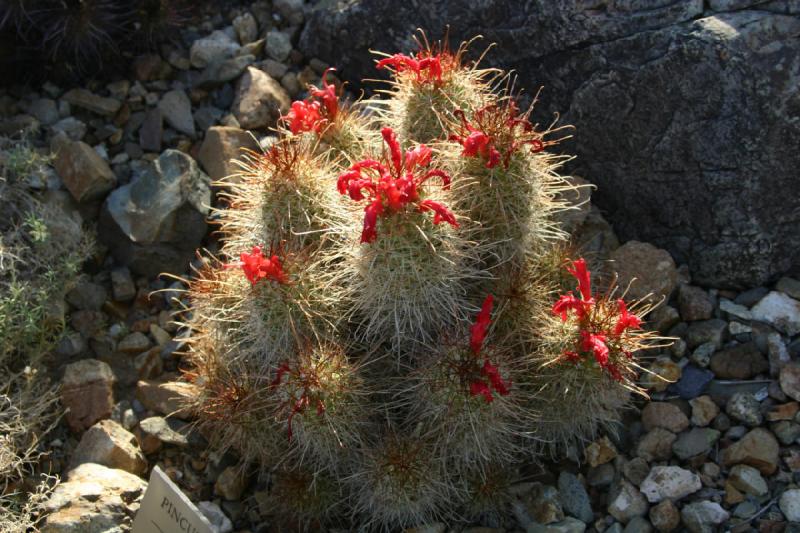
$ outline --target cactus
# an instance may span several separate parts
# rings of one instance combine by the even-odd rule
[[[580,442],[614,421],[632,393],[645,394],[636,384],[638,352],[656,340],[640,326],[648,307],[621,299],[613,286],[603,294],[592,293],[590,269],[569,245],[555,214],[570,207],[556,198],[571,185],[555,172],[566,158],[544,151],[557,142],[555,126],[542,130],[530,122],[530,109],[520,112],[504,74],[465,63],[466,44],[453,53],[439,45],[425,45],[413,56],[394,54],[376,62],[394,73],[393,87],[380,98],[342,104],[328,73],[305,101],[295,102],[278,129],[280,137],[267,152],[246,154],[237,180],[225,180],[227,205],[217,211],[223,245],[218,257],[204,255],[190,285],[191,303],[186,322],[194,332],[188,356],[194,367],[186,376],[200,385],[194,408],[217,445],[235,451],[245,463],[257,463],[273,481],[268,498],[277,518],[290,527],[313,529],[344,525],[365,530],[392,530],[436,520],[499,520],[512,498],[511,485],[518,468],[549,450]]]

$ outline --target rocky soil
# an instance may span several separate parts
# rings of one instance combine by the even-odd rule
[[[12,135],[23,129],[30,140],[55,152],[52,172],[29,185],[42,191],[46,201],[67,205],[97,231],[102,246],[78,286],[67,295],[69,330],[51,358],[53,373],[60,383],[65,416],[44,444],[50,453],[43,468],[63,478],[49,501],[43,531],[126,531],[135,515],[151,468],[158,464],[223,532],[277,532],[270,518],[269,485],[234,456],[215,454],[192,425],[193,414],[181,408],[180,398],[192,394],[192,385],[182,379],[182,350],[188,333],[172,320],[184,304],[181,280],[157,275],[163,271],[186,277],[196,248],[216,246],[207,226],[217,187],[213,182],[237,171],[229,161],[244,148],[257,149],[270,143],[269,129],[294,99],[305,97],[305,84],[317,82],[328,64],[296,47],[310,8],[300,0],[274,0],[211,15],[201,26],[185,29],[182,44],[136,58],[129,78],[75,89],[47,84],[34,90],[12,89],[0,95],[0,133]],[[552,532],[791,531],[800,523],[800,377],[800,281],[786,276],[776,283],[741,291],[708,289],[693,283],[689,267],[677,265],[668,252],[635,240],[621,244],[597,208],[586,206],[569,222],[587,249],[614,260],[623,287],[633,280],[630,294],[664,299],[647,325],[676,339],[645,364],[652,372],[641,377],[652,393],[649,401],[640,398],[613,435],[600,435],[584,449],[569,450],[567,456],[531,469],[515,484],[516,502],[499,521],[482,524],[425,524],[415,532]]]

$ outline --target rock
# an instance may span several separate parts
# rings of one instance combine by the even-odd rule
[[[632,299],[643,298],[651,294],[651,300],[656,301],[664,297],[668,298],[677,285],[677,271],[674,261],[667,251],[658,249],[650,244],[636,241],[629,241],[611,253],[611,258],[614,262],[613,268],[619,277],[618,281],[621,286],[626,287],[630,286],[627,296]]]
[[[689,348],[694,348],[705,343],[712,343],[718,350],[722,345],[727,327],[727,323],[719,319],[712,319],[710,320],[693,322],[688,328],[686,332],[685,339]]]
[[[675,501],[685,497],[701,489],[702,484],[699,476],[691,471],[675,466],[654,466],[640,487],[640,491],[652,503],[657,503],[665,499]]]
[[[239,500],[247,485],[247,479],[241,468],[233,467],[226,467],[219,476],[214,486],[215,493],[227,500]]]
[[[715,530],[714,526],[720,525],[729,519],[730,515],[718,503],[709,501],[701,501],[685,505],[681,511],[681,516],[683,523],[690,532],[695,533],[710,533]]]
[[[800,405],[796,402],[791,402],[774,406],[766,415],[767,420],[772,422],[777,421],[793,420],[800,409]]]
[[[31,103],[27,111],[38,120],[42,125],[51,125],[55,123],[59,120],[59,115],[57,105],[55,101],[48,98],[38,98]]]
[[[591,467],[596,467],[606,463],[614,459],[618,453],[615,447],[607,437],[603,437],[595,441],[585,448],[585,458]]]
[[[658,427],[666,429],[674,433],[680,432],[688,428],[689,424],[688,418],[676,405],[665,402],[651,402],[646,405],[642,411],[642,423],[645,431],[649,431],[654,428]]]
[[[258,38],[258,26],[255,18],[249,11],[235,17],[232,23],[234,30],[235,30],[240,44],[245,45],[257,40]]]
[[[116,176],[103,158],[90,146],[80,141],[65,143],[57,152],[54,163],[56,171],[67,189],[76,201],[81,202],[97,199],[102,197],[116,185]]]
[[[749,309],[742,305],[733,302],[725,298],[721,298],[719,303],[720,311],[727,314],[729,318],[735,318],[744,321],[749,321],[752,319],[752,315]]]
[[[800,280],[788,277],[781,277],[776,284],[775,290],[785,294],[796,300],[800,300]]]
[[[649,516],[651,523],[656,530],[663,533],[667,533],[677,529],[680,523],[680,514],[674,503],[669,500],[664,500],[650,509]]]
[[[691,399],[701,395],[706,389],[714,377],[714,373],[709,370],[700,368],[690,364],[683,368],[680,380],[675,384],[668,387],[667,392],[677,394],[684,399]]]
[[[70,105],[86,109],[92,112],[109,117],[115,115],[121,106],[121,102],[115,99],[98,96],[85,89],[76,88],[69,91],[63,95],[62,99],[70,104]]]
[[[60,120],[52,126],[52,131],[57,134],[62,133],[68,137],[71,141],[80,141],[85,135],[88,127],[81,121],[73,117],[67,117]]]
[[[672,454],[672,446],[677,438],[675,434],[662,428],[656,428],[644,435],[637,444],[635,451],[636,456],[647,461],[662,460],[668,460]]]
[[[783,492],[780,497],[779,504],[780,509],[788,521],[793,522],[800,522],[800,489],[791,489]]]
[[[781,389],[786,395],[795,400],[800,400],[800,363],[793,362],[786,365],[780,370],[779,379]]]
[[[214,31],[209,37],[196,40],[192,44],[190,51],[190,63],[196,68],[202,69],[212,63],[221,61],[234,56],[239,51],[240,47],[227,33],[220,31]]]
[[[73,467],[86,463],[94,463],[139,475],[145,474],[148,465],[141,451],[137,446],[135,436],[113,420],[102,420],[90,428],[85,432],[73,454],[71,461]]]
[[[122,302],[128,302],[134,299],[136,295],[136,288],[129,269],[125,267],[118,267],[111,271],[112,294],[115,301]]]
[[[196,87],[207,89],[212,89],[224,83],[238,78],[247,67],[255,62],[256,58],[251,54],[240,55],[220,62],[212,63],[206,67],[199,77],[196,83]]]
[[[169,343],[172,339],[171,335],[156,324],[151,324],[149,330],[151,335],[155,340],[158,346],[162,347]]]
[[[775,438],[768,430],[761,428],[755,428],[748,433],[740,440],[734,443],[724,450],[722,456],[723,465],[727,467],[739,464],[743,464],[755,467],[763,474],[770,475],[774,473],[777,468],[779,460],[779,445]]]
[[[772,291],[760,300],[751,310],[753,319],[770,324],[780,331],[790,336],[800,333],[800,301],[794,299],[780,292]]]
[[[700,396],[689,401],[692,409],[691,423],[696,426],[703,427],[708,425],[719,413],[719,407],[713,401],[710,396]]]
[[[192,114],[191,103],[185,91],[180,89],[175,89],[164,94],[158,104],[158,108],[169,125],[176,130],[192,137],[196,136],[194,118]]]
[[[122,470],[113,469],[97,464],[85,463],[68,472],[65,482],[59,483],[44,505],[46,520],[41,529],[42,533],[78,533],[113,532],[122,531],[119,527],[126,524],[130,527],[131,519],[138,508],[138,501],[144,493],[147,483],[138,477]]]
[[[681,368],[679,365],[668,358],[659,358],[651,364],[649,368],[650,372],[641,376],[641,386],[656,392],[662,392],[666,390],[670,384],[678,381],[681,376]]]
[[[104,362],[94,359],[84,359],[68,365],[61,383],[61,402],[67,410],[64,418],[71,430],[77,433],[87,429],[98,421],[109,417],[114,406],[113,389],[115,377],[110,367]]]
[[[564,519],[564,514],[559,497],[558,491],[552,486],[536,483],[530,492],[523,497],[523,504],[528,515],[536,522],[540,524],[548,524],[560,521]]]
[[[256,129],[274,125],[281,114],[287,113],[291,102],[289,96],[279,83],[264,72],[253,67],[248,67],[237,84],[235,100],[232,107],[232,111],[242,128],[249,129]]]
[[[714,445],[719,440],[720,432],[716,430],[708,428],[695,428],[687,432],[681,433],[672,445],[672,452],[679,458],[685,460],[699,455],[708,453]]]
[[[244,154],[244,150],[259,150],[259,146],[251,134],[241,129],[222,126],[215,126],[208,129],[198,155],[199,161],[212,180],[216,181],[241,171],[240,167],[233,162],[233,160],[241,160]]]
[[[160,383],[152,381],[138,381],[136,391],[136,397],[145,408],[165,416],[174,416],[183,420],[188,420],[192,418],[192,414],[190,406],[197,396],[198,392],[196,386],[190,383],[182,382],[168,382]]]
[[[760,411],[760,405],[753,395],[748,393],[739,392],[734,394],[728,401],[726,405],[726,412],[732,418],[752,427],[759,426],[763,421],[763,417]]]
[[[589,496],[580,480],[573,474],[568,472],[562,471],[559,476],[558,481],[558,490],[562,506],[566,514],[576,518],[587,524],[591,523],[594,517]]]
[[[693,362],[698,366],[702,368],[708,367],[710,363],[712,355],[716,349],[714,342],[708,342],[700,345],[693,351],[689,358]]]
[[[645,459],[640,457],[636,457],[627,462],[626,461],[622,467],[622,474],[632,483],[637,487],[642,483],[649,473],[650,467]],[[665,431],[663,430],[655,430],[658,431]]]
[[[779,334],[775,332],[770,332],[766,337],[770,375],[774,377],[779,375],[781,369],[791,360],[791,356],[787,347]]]
[[[646,499],[637,488],[627,481],[623,479],[614,487],[609,497],[609,502],[608,511],[615,519],[624,524],[628,523],[633,517],[646,515],[648,511],[648,504]]]
[[[128,354],[137,354],[150,348],[151,343],[148,337],[144,334],[140,332],[134,332],[122,338],[117,347],[118,351]]]
[[[176,150],[167,150],[128,184],[117,189],[110,194],[101,213],[99,237],[112,251],[118,262],[128,267],[135,273],[147,276],[155,276],[164,271],[183,273],[190,259],[206,234],[207,226],[205,218],[211,205],[210,179],[199,168],[196,162],[189,156]]]
[[[762,496],[768,493],[768,489],[767,484],[757,469],[746,465],[735,465],[731,470],[729,475],[728,482],[732,484],[736,489],[744,493],[756,496]]]
[[[142,150],[149,152],[153,152],[157,153],[161,151],[163,132],[163,115],[160,107],[155,107],[147,110],[139,132],[139,143]]]
[[[685,321],[705,320],[712,318],[714,307],[713,302],[706,291],[698,287],[687,285],[681,285],[678,292],[678,299],[681,318]]]
[[[198,509],[216,528],[217,533],[231,533],[233,530],[233,525],[229,518],[224,513],[220,507],[215,503],[207,501],[202,501],[197,504]]]
[[[149,350],[144,351],[135,356],[132,365],[136,372],[136,378],[143,380],[148,380],[158,378],[163,371],[163,363],[161,355],[162,349],[159,345]]]
[[[769,364],[753,342],[739,345],[719,351],[712,356],[710,366],[717,378],[724,379],[746,380],[769,370]]]
[[[142,450],[145,454],[151,454],[161,449],[163,444],[185,447],[189,445],[189,441],[186,435],[188,426],[186,424],[174,419],[167,419],[157,416],[147,418],[141,421],[135,431],[136,438]]]
[[[558,522],[545,525],[534,523],[529,524],[525,530],[528,533],[583,533],[586,528],[586,524],[572,517],[567,517],[563,520]],[[473,533],[490,533],[490,532],[479,531]],[[469,530],[464,530],[465,533]]]
[[[273,60],[284,63],[287,60],[292,49],[291,41],[289,35],[283,32],[275,30],[267,31],[265,45],[266,54]]]
[[[79,281],[75,287],[66,294],[66,301],[74,308],[81,310],[92,310],[96,311],[100,310],[107,298],[107,291],[101,284],[85,281]]]

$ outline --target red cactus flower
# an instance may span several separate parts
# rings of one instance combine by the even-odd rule
[[[567,320],[569,311],[574,311],[579,318],[582,318],[583,316],[588,310],[583,300],[576,298],[570,290],[568,293],[560,296],[559,300],[556,301],[552,308],[552,313],[555,315],[560,315],[563,322]]]
[[[481,380],[476,380],[470,384],[470,395],[475,396],[482,395],[487,403],[492,403],[494,399],[490,388],[488,384]]]
[[[486,359],[482,368],[482,372],[489,380],[492,386],[500,395],[504,396],[509,394],[509,390],[510,382],[506,383],[502,378],[497,367],[491,364],[490,359]]]
[[[567,271],[577,279],[580,292],[584,301],[588,301],[592,299],[591,288],[591,274],[587,267],[586,262],[583,258],[581,258],[573,262],[572,268],[567,267]]]
[[[477,316],[474,324],[470,328],[471,337],[470,338],[470,348],[475,355],[480,354],[486,335],[486,333],[491,321],[490,315],[493,307],[493,295],[487,295],[482,305],[481,310]]]
[[[426,51],[421,51],[413,57],[403,54],[396,54],[378,61],[376,65],[377,69],[389,68],[393,70],[398,74],[409,71],[415,73],[417,83],[432,83],[437,86],[441,85],[443,72],[442,59],[442,54],[432,54]]]
[[[327,119],[330,123],[334,121],[338,113],[338,98],[336,94],[336,86],[328,83],[326,79],[328,73],[336,70],[333,68],[327,68],[322,76],[322,82],[323,86],[321,89],[314,87],[310,89],[311,96],[321,100],[327,112]]]
[[[624,300],[618,298],[617,302],[620,314],[613,333],[617,336],[621,335],[624,331],[630,328],[638,328],[641,324],[641,318],[634,314],[628,312],[626,304]]]
[[[290,130],[293,134],[309,131],[319,132],[325,121],[320,113],[320,103],[315,101],[314,102],[302,101],[294,101],[288,114],[280,118],[288,123]]]
[[[419,187],[430,178],[436,177],[441,180],[443,188],[447,189],[450,184],[450,176],[443,171],[435,169],[426,171],[419,171],[431,163],[431,150],[423,144],[403,153],[395,134],[391,128],[386,127],[380,131],[388,149],[391,168],[376,159],[365,159],[355,163],[337,178],[337,189],[340,194],[347,195],[354,201],[369,200],[369,204],[365,208],[365,216],[361,239],[362,244],[372,242],[377,238],[376,224],[380,217],[403,211],[409,204],[414,204],[419,212],[432,211],[434,215],[433,223],[438,224],[444,221],[458,228],[455,216],[443,204],[430,200],[420,200]]]
[[[608,364],[609,350],[608,346],[606,344],[606,335],[587,332],[588,331],[580,331],[581,339],[581,349],[585,352],[591,352],[600,366],[604,367]]]
[[[241,267],[247,279],[254,285],[262,279],[274,281],[280,284],[288,284],[289,280],[283,269],[280,259],[276,254],[268,258],[263,255],[261,247],[255,245],[250,253],[240,253],[240,262],[224,265],[228,268],[235,267]]]

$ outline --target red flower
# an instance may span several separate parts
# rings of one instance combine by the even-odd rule
[[[473,396],[482,395],[487,403],[493,402],[493,397],[490,387],[484,381],[480,380],[476,380],[470,384],[470,394]]]
[[[614,334],[617,336],[621,335],[626,329],[640,327],[642,320],[636,315],[628,312],[626,304],[624,300],[618,298],[617,302],[619,309],[620,315],[614,329]]]
[[[605,367],[608,363],[609,349],[605,342],[607,337],[603,334],[596,334],[581,330],[580,334],[581,336],[581,349],[585,352],[591,352],[594,356],[595,359],[601,367]]]
[[[500,395],[504,396],[509,394],[509,390],[510,382],[506,383],[502,378],[497,367],[492,365],[490,361],[486,359],[482,368],[482,374],[487,376],[492,386]]]
[[[587,302],[592,299],[590,273],[583,258],[581,258],[573,262],[572,268],[567,267],[567,271],[578,280],[579,288],[583,300]]]
[[[376,65],[376,69],[391,68],[398,74],[407,71],[415,73],[417,83],[431,82],[437,86],[441,85],[443,71],[441,58],[441,54],[431,55],[423,51],[418,53],[413,57],[403,54],[396,54],[378,61]]]
[[[323,86],[321,89],[314,87],[310,88],[311,96],[318,98],[322,101],[327,113],[327,119],[330,123],[334,121],[338,113],[338,98],[336,94],[336,86],[328,83],[326,79],[328,72],[336,70],[333,68],[327,68],[322,76],[322,82]]]
[[[225,267],[241,267],[248,280],[254,285],[261,279],[267,279],[282,284],[287,284],[289,281],[284,271],[280,260],[277,255],[273,255],[269,258],[263,256],[260,246],[254,246],[250,254],[245,253],[241,253],[239,262],[227,265]]]
[[[492,168],[499,164],[501,156],[500,152],[496,149],[493,143],[492,137],[468,123],[464,111],[458,110],[454,113],[461,118],[462,126],[462,135],[457,135],[453,134],[449,138],[459,143],[463,146],[463,150],[462,155],[466,157],[475,157],[479,155],[486,160],[486,168]]]
[[[475,355],[478,355],[481,351],[488,327],[491,321],[490,315],[493,307],[493,295],[487,295],[482,305],[481,310],[477,316],[474,324],[470,328],[471,335],[470,340],[470,348]]]
[[[579,319],[583,317],[591,308],[591,304],[575,297],[571,291],[566,294],[561,296],[552,307],[552,314],[561,316],[562,321],[566,322],[569,310],[575,311]]]
[[[410,204],[415,204],[420,212],[430,211],[434,213],[434,225],[444,221],[458,228],[455,216],[443,204],[430,200],[420,200],[419,186],[432,177],[438,177],[442,182],[443,188],[447,189],[450,184],[450,176],[443,171],[434,169],[423,173],[417,173],[419,168],[427,166],[431,160],[431,150],[424,145],[419,145],[403,154],[395,134],[391,128],[386,127],[380,131],[388,149],[391,168],[374,159],[365,159],[355,163],[337,178],[337,188],[340,194],[347,195],[354,201],[360,201],[366,198],[371,201],[365,208],[364,226],[362,231],[361,242],[373,242],[377,237],[376,225],[379,217],[402,211]]]
[[[301,132],[313,131],[318,133],[325,121],[320,114],[320,102],[294,101],[291,106],[291,110],[285,115],[280,118],[288,122],[290,130],[293,134],[297,134]]]

